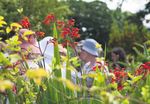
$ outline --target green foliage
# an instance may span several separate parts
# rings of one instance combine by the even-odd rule
[[[56,43],[54,45],[54,57],[56,60],[55,66],[57,66],[58,65],[59,67],[60,63],[60,57],[58,45],[58,41],[56,41]],[[53,27],[53,37],[56,39],[58,39],[58,35],[56,25],[54,22]],[[59,76],[60,78],[61,74],[59,70],[61,69],[56,69],[55,74],[58,78]]]
[[[93,38],[104,45],[105,44],[108,42],[108,34],[109,34],[112,21],[111,15],[111,11],[108,9],[106,4],[100,1],[86,2],[79,0],[80,1],[72,0],[68,0],[69,2],[70,8],[73,12],[73,14],[68,17],[70,18],[74,18],[76,21],[76,26],[79,27],[81,35],[81,39],[89,38]]]
[[[132,47],[134,46],[136,42],[141,43],[143,43],[145,39],[145,35],[149,32],[147,31],[140,31],[137,26],[131,23],[128,23],[128,21],[124,21],[123,24],[122,29],[120,29],[120,27],[115,21],[112,25],[111,31],[110,35],[109,46],[114,47],[123,47],[126,51],[127,53],[131,52],[129,53],[133,53]]]
[[[66,2],[62,1],[54,0],[21,0],[1,0],[0,2],[0,6],[1,12],[0,10],[0,15],[6,17],[6,21],[9,23],[13,22],[11,21],[19,22],[22,17],[27,16],[30,20],[32,28],[34,31],[35,29],[40,31],[41,30],[45,32],[48,37],[51,32],[53,31],[50,31],[49,27],[44,26],[42,23],[44,19],[45,16],[50,13],[54,13],[57,17],[59,19],[65,19],[65,17],[69,14],[71,14],[71,10],[70,12],[69,7]]]

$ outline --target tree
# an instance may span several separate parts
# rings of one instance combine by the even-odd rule
[[[81,39],[89,38],[93,38],[96,39],[96,40],[104,45],[105,44],[108,42],[108,35],[110,31],[112,21],[111,16],[111,11],[108,9],[106,4],[100,1],[94,1],[89,3],[81,0],[78,1],[74,0],[68,0],[69,4],[70,4],[70,8],[73,12],[73,15],[70,15],[69,18],[74,18],[76,20],[76,24],[75,24],[79,29],[80,27]]]
[[[144,28],[141,29],[143,30],[139,30],[137,25],[133,24],[134,23],[129,23],[129,21],[124,21],[124,25],[122,26],[122,30],[120,30],[120,28],[115,22],[112,24],[110,36],[109,45],[109,47],[123,47],[126,51],[128,53],[134,53],[133,49],[132,49],[136,42],[137,43],[142,44],[145,40],[145,35],[147,35],[148,31]]]
[[[143,20],[144,20],[146,15],[150,13],[150,2],[147,2],[147,4],[145,4],[145,9],[144,10],[140,10],[140,11],[128,17],[127,19],[131,22],[137,25],[140,30],[142,30],[143,26]],[[146,21],[147,23],[150,21]]]
[[[115,9],[117,10],[112,11],[112,16],[113,22],[111,27],[111,31],[109,35],[109,45],[107,46],[112,47],[123,47],[126,51],[128,53],[134,53],[133,49],[132,49],[135,43],[143,43],[145,40],[145,36],[147,33],[148,32],[143,25],[141,20],[140,17],[142,15],[141,13],[133,14],[129,12],[122,12],[120,8]]]

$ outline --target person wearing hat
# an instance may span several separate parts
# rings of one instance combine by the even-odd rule
[[[87,75],[91,73],[95,73],[96,68],[97,66],[103,68],[104,68],[104,72],[107,72],[107,70],[104,65],[104,62],[97,62],[97,58],[98,58],[100,54],[99,55],[100,47],[96,47],[100,44],[95,40],[93,39],[85,39],[82,45],[81,52],[79,53],[79,57],[84,63],[82,70],[82,74],[83,74]],[[94,79],[93,78],[87,77],[86,80],[86,85],[88,88],[92,87]]]
[[[44,47],[40,47],[41,44],[39,44],[36,38],[36,33],[34,31],[27,29],[20,29],[19,32],[19,39],[21,42],[20,46],[21,48],[21,52],[23,55],[24,56],[28,56],[25,58],[27,58],[26,60],[29,68],[32,69],[37,69],[41,67],[41,68],[45,68],[48,72],[49,71],[51,70],[48,64],[46,63],[45,62],[45,67],[43,67],[43,64],[41,60],[37,60],[39,59],[37,58],[41,59],[40,58],[42,55],[42,53],[44,49]]]
[[[37,69],[39,68],[38,63],[34,62],[34,59],[38,58],[39,55],[40,57],[40,52],[37,39],[35,38],[35,34],[36,35],[34,31],[27,29],[20,29],[18,33],[19,35],[19,41],[21,41],[20,47],[21,49],[21,53],[20,53],[22,57],[26,58],[26,60],[28,65],[27,69],[29,67],[31,69]],[[24,62],[23,64],[25,64]],[[22,67],[21,68],[22,70]]]
[[[54,57],[54,43],[52,41],[54,38],[50,36],[46,36],[48,37],[44,37],[41,41],[40,39],[39,44],[44,60],[44,64],[45,64],[47,68],[49,65],[49,70],[47,71],[52,72],[52,68],[51,67],[53,63],[52,62],[52,61]],[[67,52],[67,50],[60,44],[58,45],[60,56],[66,56]],[[66,78],[66,68],[65,70],[66,66],[64,62],[63,62],[61,63],[63,67],[62,68],[61,72],[62,76],[62,78]]]

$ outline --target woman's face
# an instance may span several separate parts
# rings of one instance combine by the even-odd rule
[[[81,51],[79,54],[79,58],[83,61],[86,62],[88,55],[88,53],[86,51],[82,50]]]
[[[111,58],[113,62],[117,62],[119,59],[119,55],[117,55],[117,54],[112,52],[111,54]]]

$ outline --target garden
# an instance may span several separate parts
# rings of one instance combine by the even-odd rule
[[[0,3],[0,59],[0,104],[150,104],[150,32],[148,28],[144,27],[142,20],[144,16],[150,13],[150,2],[147,2],[144,9],[136,13],[124,12],[121,11],[121,6],[124,0],[118,6],[116,10],[110,10],[104,2],[98,1],[87,2],[80,0],[79,1],[75,0],[32,0],[2,0]],[[78,73],[83,71],[84,60],[80,59],[80,54],[83,49],[85,42],[82,43],[82,40],[90,39],[88,38],[97,40],[97,42],[94,47],[99,50],[99,54],[95,59],[98,65],[94,66],[91,73],[86,74],[82,73],[79,77]],[[126,52],[125,61],[121,60],[114,64],[112,57],[112,50],[116,47],[121,47]],[[87,78],[91,78],[93,81],[91,87],[87,86]],[[150,20],[146,20],[148,24]]]

